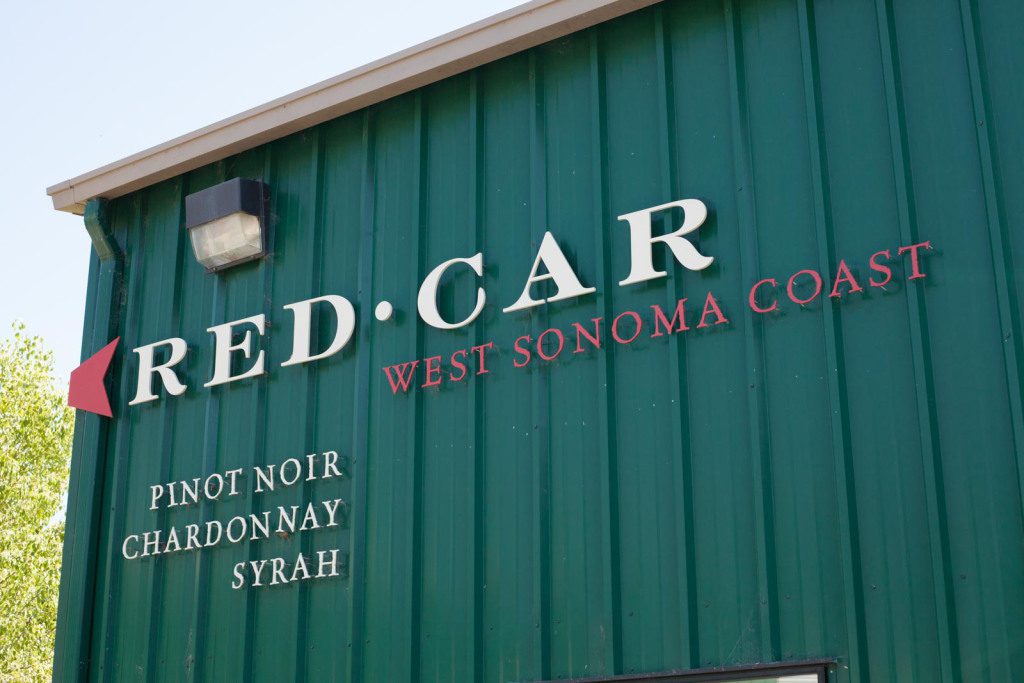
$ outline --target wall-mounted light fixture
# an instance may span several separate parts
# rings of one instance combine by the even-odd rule
[[[266,252],[266,207],[269,194],[267,186],[259,181],[241,178],[235,178],[185,197],[186,224],[196,258],[210,273],[262,257]]]

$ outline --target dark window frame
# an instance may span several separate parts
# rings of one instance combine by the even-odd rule
[[[818,659],[766,664],[755,664],[740,666],[716,667],[686,670],[677,670],[651,673],[622,675],[607,677],[593,677],[551,680],[541,683],[699,683],[722,682],[737,683],[769,677],[816,674],[820,683],[829,683],[829,668],[835,664],[835,659]]]

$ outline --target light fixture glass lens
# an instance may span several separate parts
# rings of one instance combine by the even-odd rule
[[[192,245],[197,259],[206,269],[214,269],[261,254],[263,249],[259,217],[243,212],[237,212],[232,214],[195,227],[190,230]]]

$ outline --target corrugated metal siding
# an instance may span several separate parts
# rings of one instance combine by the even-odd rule
[[[1024,680],[1024,489],[1020,259],[1024,258],[1023,5],[1015,0],[678,0],[639,12],[303,132],[113,202],[113,227],[126,256],[115,418],[107,432],[88,673],[94,680],[533,680],[835,656],[837,681]],[[555,326],[705,295],[710,288],[727,309],[729,328],[656,338],[513,371],[510,341]],[[183,227],[183,195],[235,176],[263,177],[272,189],[272,256],[212,277],[193,260]],[[346,528],[130,562],[119,557],[124,534],[336,496],[351,501]],[[872,252],[927,239],[936,244],[925,279],[761,318],[741,305],[752,282],[809,268],[833,273],[840,257],[864,265]],[[351,477],[157,514],[147,510],[147,485],[330,448],[351,456]],[[717,263],[702,274],[671,267],[668,279],[620,289],[629,262],[621,213],[683,197],[701,197],[713,208],[698,243]],[[454,332],[433,331],[415,320],[415,289],[434,264],[483,250],[489,305],[476,324]],[[356,303],[360,328],[350,347],[329,361],[280,370],[291,340],[283,304],[323,293],[340,293]],[[277,324],[264,339],[271,375],[206,391],[212,352],[207,326],[263,311]],[[490,341],[502,347],[489,373],[454,388],[391,396],[380,366]],[[540,239],[550,227],[596,295],[506,316],[499,309],[516,299]],[[350,553],[348,577],[270,589],[229,590],[234,562],[306,551],[338,546]],[[189,341],[188,394],[128,409],[137,371],[126,350],[175,334]],[[442,305],[455,316],[466,314],[477,282],[466,274],[443,292]],[[110,288],[93,263],[86,340]],[[84,478],[95,426],[76,442],[77,477]],[[371,310],[382,297],[397,304],[398,322],[378,324]]]

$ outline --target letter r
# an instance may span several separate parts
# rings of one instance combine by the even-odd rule
[[[171,338],[133,349],[139,357],[139,369],[137,391],[134,399],[129,402],[129,406],[155,400],[159,397],[152,390],[152,376],[156,373],[169,394],[176,396],[180,395],[186,391],[187,386],[180,381],[172,368],[183,359],[187,351],[187,344],[182,338]],[[154,348],[163,345],[171,346],[170,358],[162,364],[154,365]]]
[[[709,267],[715,258],[700,254],[694,245],[684,236],[697,230],[705,221],[708,213],[706,205],[698,199],[683,199],[618,216],[618,220],[628,222],[630,231],[631,270],[628,277],[620,282],[621,287],[665,276],[668,272],[656,270],[653,264],[652,244],[662,242],[668,246],[679,263],[688,269],[697,271]],[[680,208],[684,211],[684,219],[682,225],[673,232],[657,236],[652,236],[652,214],[675,207]]]

